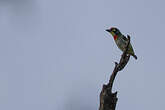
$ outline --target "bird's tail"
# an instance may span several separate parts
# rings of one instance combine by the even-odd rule
[[[137,56],[134,54],[131,55],[137,60]]]

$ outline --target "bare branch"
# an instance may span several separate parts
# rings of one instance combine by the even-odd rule
[[[115,78],[118,72],[124,69],[124,68],[128,62],[130,57],[129,53],[128,55],[127,52],[129,47],[130,41],[130,37],[131,36],[127,35],[128,41],[125,49],[120,59],[120,62],[119,63],[115,62],[115,66],[113,71],[110,77],[109,83],[107,85],[103,85],[102,92],[101,90],[100,97],[100,106],[99,110],[115,110],[116,104],[118,99],[117,98],[117,92],[113,93],[112,92],[112,88],[114,81]]]

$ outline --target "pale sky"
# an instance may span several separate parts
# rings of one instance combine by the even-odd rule
[[[0,110],[98,110],[99,106],[99,96],[103,84],[107,83],[115,65],[114,62],[119,60],[121,54],[122,54],[115,44],[111,35],[104,30],[111,27],[117,27],[125,35],[129,34],[131,37],[131,41],[138,59],[137,61],[132,57],[124,70],[118,73],[115,81],[113,90],[118,92],[118,100],[116,110],[161,110],[165,109],[164,105],[165,81],[164,79],[165,75],[164,65],[165,59],[165,46],[164,42],[165,22],[165,0],[0,0]]]

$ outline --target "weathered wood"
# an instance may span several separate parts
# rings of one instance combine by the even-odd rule
[[[130,45],[130,37],[131,36],[127,35],[128,40],[127,45],[124,52],[123,53],[120,59],[119,63],[115,62],[115,66],[113,71],[110,77],[110,79],[108,83],[109,84],[103,85],[102,90],[100,94],[100,105],[99,110],[115,110],[117,101],[118,100],[117,96],[117,92],[113,93],[112,92],[112,88],[114,81],[114,80],[116,76],[119,71],[123,70],[127,63],[128,63],[130,56],[131,55],[127,54],[129,43]]]

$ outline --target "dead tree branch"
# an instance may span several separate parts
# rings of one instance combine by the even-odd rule
[[[117,101],[118,100],[117,96],[117,92],[113,93],[112,92],[112,88],[114,81],[115,78],[118,72],[120,71],[125,67],[129,60],[130,56],[131,55],[127,54],[128,49],[130,42],[130,37],[131,36],[127,35],[128,40],[127,45],[124,52],[123,53],[120,59],[120,62],[119,63],[115,62],[115,67],[110,77],[110,79],[107,85],[103,85],[102,92],[101,90],[100,97],[100,105],[99,110],[115,110]]]

